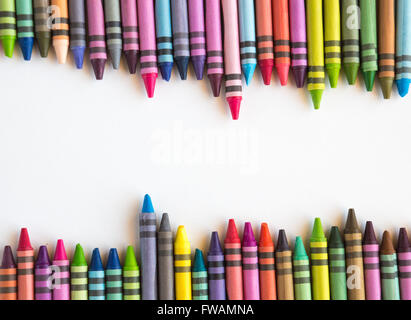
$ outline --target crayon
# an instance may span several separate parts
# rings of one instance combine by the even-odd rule
[[[311,284],[310,271],[309,258],[307,254],[301,237],[297,236],[296,238],[293,257],[293,276],[294,284],[295,300],[312,300],[311,289]]]
[[[84,0],[69,0],[70,34],[70,48],[73,54],[74,59],[77,69],[82,69],[86,44],[86,16]]]
[[[139,49],[139,37],[137,9],[137,4],[135,0],[121,0],[121,15],[122,27],[123,45],[123,49],[127,64],[130,74],[135,74],[137,66]]]
[[[104,16],[103,5],[102,0],[87,0],[87,12],[88,18],[87,22],[88,28],[88,33],[89,49],[90,61],[93,68],[94,73],[97,80],[102,80],[104,73],[105,65],[107,58],[105,37]]]
[[[40,53],[41,57],[45,58],[48,56],[48,52],[51,44],[51,31],[47,24],[49,17],[48,8],[49,4],[49,0],[33,0],[34,22],[34,26],[35,36]]]
[[[325,60],[325,64],[329,79],[331,88],[336,88],[338,80],[341,67],[341,46],[340,13],[340,0],[329,0],[324,2],[324,44]]]
[[[34,31],[33,10],[32,1],[22,0],[16,0],[16,8],[17,30],[17,35],[18,41],[25,61],[31,60],[31,56],[34,42]]]
[[[221,85],[224,71],[223,58],[222,33],[221,12],[221,5],[220,0],[209,0],[205,2],[206,8],[206,34],[207,56],[207,73],[210,83],[210,84],[214,97],[218,97],[220,94]]]
[[[401,300],[411,300],[411,250],[407,232],[405,228],[400,228],[398,239],[398,245],[397,249],[398,259],[399,276],[400,286],[400,292]]]
[[[241,241],[238,234],[234,219],[230,219],[229,221],[225,239],[224,242],[225,266],[226,276],[226,284],[227,296],[228,300],[243,300],[243,278],[241,248]],[[224,5],[224,0],[223,1],[223,7]]]
[[[240,45],[240,49],[241,67],[247,84],[248,86],[253,76],[254,72],[257,62],[255,26],[254,5],[254,0],[238,0],[238,21],[239,27]]]
[[[17,270],[18,292],[18,300],[34,300],[34,251],[31,245],[27,229],[23,227],[21,230],[17,252]]]
[[[360,0],[361,24],[360,32],[361,36],[361,69],[363,73],[364,80],[366,87],[367,91],[372,91],[374,83],[376,73],[378,69],[378,65],[377,60],[378,60],[377,49],[377,27],[376,4],[376,0]]]
[[[88,300],[88,267],[86,259],[84,253],[83,249],[80,244],[77,244],[75,250],[71,265],[70,271],[71,275],[71,300]]]
[[[173,37],[174,57],[175,62],[177,66],[180,77],[183,81],[187,79],[187,71],[190,54],[189,47],[189,30],[188,21],[187,0],[171,0],[172,24]]]
[[[341,17],[342,39],[343,67],[349,85],[354,85],[356,81],[357,76],[360,65],[360,16],[358,0],[342,0],[341,3],[342,19]]]
[[[400,292],[398,275],[397,258],[396,251],[395,251],[391,237],[388,231],[384,231],[380,249],[381,280],[382,296],[383,300],[400,300]]]
[[[316,300],[330,300],[329,274],[328,261],[327,241],[322,227],[320,218],[315,218],[312,234],[310,240],[310,247],[312,283],[313,299]]]
[[[303,88],[307,74],[307,64],[308,64],[306,29],[306,23],[305,0],[289,0],[290,28],[291,50],[291,67],[294,78],[297,88]]]
[[[175,295],[174,282],[174,272],[173,245],[173,238],[169,220],[169,217],[167,213],[163,213],[159,228],[157,235],[158,247],[157,257],[158,261],[158,296],[160,300],[174,300]]]
[[[116,71],[119,68],[122,50],[121,24],[120,0],[104,0],[104,8],[105,26],[106,40],[107,44],[108,52],[110,56],[113,67]]]
[[[69,267],[70,263],[67,257],[63,241],[61,238],[57,242],[56,249],[54,254],[54,258],[52,262],[53,276],[53,300],[70,300],[70,274]]]
[[[223,17],[224,25],[224,54],[226,99],[229,105],[233,120],[238,120],[240,108],[242,97],[242,87],[241,74],[240,55],[237,12],[237,0],[222,0]]]
[[[105,273],[105,278],[106,284],[105,282],[106,294],[106,300],[122,300],[123,297],[122,292],[122,269],[117,251],[115,248],[110,248],[109,254],[106,266]]]
[[[272,73],[272,71],[274,64],[274,44],[272,16],[272,9],[271,0],[259,0],[255,2],[256,7],[256,11],[257,45],[257,53],[258,64],[260,69],[264,84],[266,85],[270,85]]]
[[[207,270],[205,266],[202,250],[196,249],[195,252],[194,262],[192,270],[192,300],[208,300],[208,291],[207,274]]]
[[[292,253],[289,247],[285,232],[282,228],[279,231],[276,250],[275,252],[276,266],[276,270],[277,296],[278,300],[294,300],[294,286],[293,281],[292,258]]]
[[[205,33],[204,10],[204,5],[203,0],[190,0],[188,8],[189,16],[189,28],[190,50],[191,60],[195,73],[197,80],[202,80],[205,61],[206,59],[206,40]]]
[[[319,109],[322,95],[325,88],[324,58],[323,27],[322,0],[307,0],[307,28],[308,50],[308,79],[307,81],[308,87],[315,109]]]
[[[403,97],[408,94],[409,88],[411,81],[411,41],[409,40],[411,36],[411,5],[410,1],[404,0],[397,0],[396,33],[396,83],[399,95]]]
[[[5,246],[3,253],[2,263],[0,267],[0,300],[17,300],[17,267],[13,255],[12,250],[10,246]]]
[[[88,292],[89,300],[105,300],[105,274],[100,254],[99,249],[95,248],[92,253],[92,256],[88,273]]]
[[[175,296],[176,300],[192,300],[191,273],[191,252],[190,245],[184,226],[179,226],[176,235],[174,245],[174,267],[175,275]]]
[[[156,256],[157,252],[156,233],[156,214],[155,214],[150,196],[146,193],[144,200],[141,214],[139,218],[140,228],[139,234],[140,234],[141,269],[142,283],[141,281],[142,293],[142,300],[157,300],[157,267]]]
[[[354,209],[349,209],[346,223],[344,233],[346,263],[347,283],[348,300],[365,300],[364,275],[363,263],[362,248],[362,235],[357,222]]]
[[[366,300],[381,300],[381,289],[380,270],[379,249],[379,245],[376,238],[372,222],[367,220],[364,234],[363,245],[364,267],[364,275]]]
[[[268,226],[266,223],[262,223],[261,227],[259,243],[258,251],[260,290],[260,296],[261,300],[276,300],[276,288],[275,271],[274,246]]]
[[[226,286],[225,279],[224,258],[224,254],[217,231],[212,232],[207,259],[208,264],[209,298],[211,300],[226,300]]]
[[[0,38],[3,48],[4,52],[7,57],[11,58],[13,54],[16,37],[16,16],[15,18],[16,13],[15,4],[14,0],[2,0],[0,3]]]
[[[337,226],[334,226],[331,228],[328,245],[329,259],[330,278],[330,282],[331,300],[347,300],[347,287],[346,276],[345,257],[345,253],[344,244],[339,230]]]
[[[244,296],[244,300],[260,300],[259,276],[258,263],[257,243],[254,236],[251,224],[248,222],[246,222],[244,228],[242,247],[243,276]]]
[[[133,246],[128,246],[127,248],[125,260],[123,268],[123,300],[141,300],[140,289],[140,273],[138,264],[135,255]]]
[[[170,0],[155,0],[155,11],[156,33],[157,50],[158,58],[158,64],[163,80],[169,81],[171,77],[171,74],[173,66],[173,46],[171,14],[171,5]]]
[[[289,23],[288,0],[273,0],[273,18],[274,40],[274,55],[275,65],[280,82],[282,86],[286,86],[288,79],[288,75],[291,62],[290,55],[290,40]]]
[[[35,300],[52,300],[52,271],[50,258],[48,253],[47,246],[40,246],[39,250],[35,264],[34,270],[35,276]]]
[[[140,22],[140,70],[144,83],[148,97],[152,98],[154,95],[155,86],[158,75],[156,48],[156,42],[154,14],[154,7],[153,0],[149,1],[145,0],[138,0],[137,4],[138,6],[138,18]],[[144,288],[143,290],[143,296],[144,294]]]
[[[52,10],[52,18],[53,16],[52,25],[52,42],[57,58],[59,64],[65,64],[66,62],[69,45],[69,27],[68,4],[68,0],[51,0]]]

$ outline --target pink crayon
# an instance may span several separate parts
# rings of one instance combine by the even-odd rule
[[[237,120],[239,118],[239,114],[242,97],[242,87],[241,72],[240,55],[239,40],[238,17],[238,9],[236,0],[222,0],[223,15],[224,23],[224,52],[225,74],[226,98],[229,105],[233,120]]]
[[[203,76],[204,65],[206,58],[206,41],[205,34],[204,11],[204,5],[203,0],[191,0],[188,2],[189,22],[189,27],[190,49],[191,61],[193,65],[197,80],[202,80]]]
[[[251,224],[247,221],[245,224],[243,237],[242,248],[243,275],[244,297],[245,300],[260,300],[259,276],[258,263],[258,250],[257,243],[254,236]]]
[[[131,74],[135,74],[138,60],[139,45],[138,32],[137,7],[136,0],[121,0],[121,16],[122,24],[123,46],[124,53],[128,66],[129,71]]]
[[[400,228],[398,240],[398,246],[397,251],[399,272],[400,288],[400,292],[401,300],[411,300],[411,250],[408,236],[407,232],[405,228]]]
[[[221,7],[220,0],[206,0],[206,32],[207,54],[207,73],[214,97],[218,97],[219,95],[224,71],[223,58],[222,35],[221,16]]]
[[[69,265],[69,261],[67,257],[63,241],[64,240],[60,239],[57,242],[54,258],[52,264],[53,278],[52,282],[53,290],[53,300],[70,300],[70,286],[69,282],[70,280]]]
[[[366,300],[381,300],[381,288],[380,275],[379,252],[379,245],[376,238],[372,222],[367,220],[364,235],[363,244],[364,274],[365,282]]]
[[[144,83],[148,97],[152,98],[154,95],[155,86],[158,75],[156,48],[156,35],[155,31],[154,8],[153,0],[137,0],[138,10],[138,18],[140,29],[140,70]]]

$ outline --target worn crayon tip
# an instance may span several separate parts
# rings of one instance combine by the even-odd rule
[[[327,73],[328,75],[331,88],[336,88],[338,83],[339,76],[340,70],[340,66],[338,65],[332,65],[327,67]]]
[[[121,269],[121,265],[117,250],[118,249],[112,248],[111,248],[109,252],[109,255],[107,260],[106,269]]]
[[[175,243],[188,242],[188,237],[184,226],[182,225],[180,225],[177,230],[175,239]]]
[[[134,249],[131,245],[127,247],[125,260],[124,263],[124,270],[137,270],[138,268],[137,260],[136,259]]]
[[[221,246],[220,241],[218,234],[218,232],[214,231],[213,233],[212,231],[209,248],[209,253],[222,253],[222,251],[223,251]]]
[[[314,241],[324,241],[325,237],[320,218],[316,217],[314,221],[313,232],[312,230],[311,240]]]
[[[332,226],[330,231],[329,242],[329,246],[330,248],[334,248],[343,247],[343,243],[341,235],[338,227],[336,226]]]
[[[259,245],[262,246],[273,246],[273,242],[271,236],[268,225],[267,223],[262,223],[261,225],[260,234]]]
[[[48,252],[47,246],[43,245],[39,247],[39,249],[35,265],[38,266],[47,266],[51,264],[51,263]]]
[[[160,233],[161,231],[164,232],[171,231],[171,228],[168,213],[163,213],[159,228]]]
[[[136,73],[138,58],[138,54],[137,50],[126,50],[124,53],[126,60],[128,68],[130,74],[134,74]]]
[[[71,50],[72,51],[75,63],[77,69],[82,69],[83,65],[85,49],[85,47],[79,46],[75,46],[77,47],[72,47]]]
[[[409,88],[411,81],[410,79],[400,79],[396,81],[396,83],[399,95],[402,97],[404,97],[408,94],[409,90]]]
[[[143,80],[147,94],[147,95],[149,98],[153,98],[155,89],[156,80],[158,75],[156,74],[158,73],[147,73],[142,75]]]
[[[365,71],[367,72],[363,72],[363,76],[366,88],[368,92],[371,92],[373,89],[376,73],[375,71]]]
[[[143,205],[142,210],[143,213],[154,213],[154,209],[152,203],[151,198],[147,193],[144,197]]]
[[[311,90],[310,92],[314,107],[317,111],[320,108],[321,100],[323,92],[323,90]]]
[[[106,59],[93,59],[92,58],[91,63],[96,79],[98,80],[102,80],[104,75],[104,71],[105,67]]]
[[[371,221],[367,221],[366,224],[364,234],[363,242],[365,245],[368,244],[378,244],[375,233],[373,225]]]
[[[193,267],[193,271],[197,272],[202,271],[206,271],[203,254],[201,250],[196,248],[195,253]]]
[[[395,253],[395,251],[390,233],[388,231],[384,231],[381,244],[380,251],[381,254],[391,254]]]
[[[278,76],[279,77],[281,86],[286,86],[288,81],[289,67],[291,67],[287,64],[286,64],[281,63],[276,65],[276,68]]]
[[[83,266],[87,265],[87,263],[82,246],[79,244],[77,244],[75,248],[75,250],[74,255],[72,260],[71,265],[76,266]]]
[[[398,241],[398,251],[400,252],[404,252],[411,251],[410,244],[406,228],[400,228],[399,232]]]
[[[232,117],[233,120],[238,120],[239,116],[241,103],[242,97],[236,96],[232,96],[234,97],[228,97],[226,98],[227,102],[228,102]]]
[[[175,60],[175,62],[177,66],[178,71],[180,75],[181,80],[186,80],[187,78],[187,71],[188,67],[189,57],[176,57]]]
[[[113,68],[113,69],[118,70],[120,63],[121,58],[122,50],[121,48],[109,48],[109,53],[110,55]]]
[[[54,47],[58,63],[61,64],[65,64],[67,59],[68,47],[68,40],[58,39],[53,39],[53,47]]]
[[[22,37],[24,38],[19,38],[18,40],[23,56],[24,60],[29,61],[31,60],[32,51],[34,43],[34,38],[32,37]]]
[[[4,248],[3,254],[2,263],[0,268],[16,268],[16,264],[14,259],[12,250],[11,246],[7,245]]]
[[[64,245],[64,243],[62,239],[58,239],[57,242],[57,243],[54,256],[54,260],[67,260],[67,256],[66,251]]]
[[[283,252],[281,251],[286,251],[290,250],[288,242],[285,231],[284,229],[280,229],[279,231],[277,243],[276,251]]]
[[[356,81],[359,68],[359,64],[357,63],[347,63],[343,66],[346,77],[349,84],[350,85],[354,85]]]
[[[4,51],[4,52],[7,57],[11,58],[13,54],[15,42],[15,38],[8,37],[6,36],[7,37],[2,37],[1,41]]]
[[[261,74],[265,85],[270,85],[272,74],[272,70],[274,65],[274,61],[271,59],[263,59],[258,62],[260,69]]]
[[[229,219],[226,235],[224,243],[241,243],[238,233],[234,219]]]
[[[90,270],[98,271],[99,270],[104,270],[100,253],[98,248],[94,248],[96,249],[93,249],[92,256],[90,264]]]
[[[384,99],[390,99],[391,95],[393,82],[393,78],[389,78],[385,77],[386,78],[380,78],[379,80],[380,84]]]
[[[29,236],[27,228],[22,228],[21,231],[18,246],[18,251],[27,250],[33,250],[32,246],[31,245]]]
[[[297,236],[295,241],[294,254],[293,256],[295,260],[304,259],[308,258],[307,257],[307,254],[305,249],[304,244],[301,237],[299,236]]]
[[[360,232],[360,231],[356,217],[355,212],[356,211],[352,208],[349,208],[347,219],[344,231],[344,233],[355,233]]]
[[[244,75],[247,87],[249,85],[252,79],[256,66],[256,64],[244,64],[243,63],[242,68]]]
[[[168,81],[170,80],[173,66],[173,62],[164,62],[160,64],[159,65],[160,70],[163,80]]]
[[[292,71],[293,75],[296,85],[297,88],[302,88],[304,87],[307,74],[307,67],[305,66],[294,66],[296,67],[292,67]]]
[[[204,56],[195,56],[191,58],[192,63],[196,77],[197,80],[202,80],[203,78],[204,65],[205,63],[206,57]]]
[[[221,87],[223,76],[222,74],[209,74],[208,76],[213,94],[214,97],[218,97],[220,94]]]

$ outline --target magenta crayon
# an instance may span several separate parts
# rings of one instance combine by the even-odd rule
[[[260,300],[259,276],[258,263],[258,250],[257,243],[255,239],[251,224],[246,221],[244,229],[242,247],[243,274],[244,298],[246,300]]]
[[[17,300],[17,266],[14,259],[11,247],[6,245],[4,248],[2,262],[0,268],[0,300]]]
[[[148,97],[153,98],[154,94],[155,85],[158,74],[156,51],[156,38],[154,16],[154,7],[153,0],[137,0],[138,8],[138,18],[140,29],[140,70],[144,83]]]
[[[407,232],[405,228],[400,228],[398,239],[398,244],[397,251],[399,272],[400,292],[401,300],[411,300],[411,249]]]
[[[189,29],[190,49],[191,60],[196,76],[197,80],[202,80],[205,61],[206,59],[206,41],[205,34],[204,11],[204,5],[203,0],[188,0],[189,25]]]
[[[207,73],[214,97],[218,97],[220,94],[220,90],[224,71],[223,58],[222,36],[221,13],[221,5],[220,0],[208,0],[205,2],[206,8],[206,33],[207,55]]]
[[[363,244],[364,273],[365,285],[366,300],[381,300],[381,287],[380,274],[379,251],[379,245],[375,235],[373,225],[371,221],[367,221],[364,233]]]
[[[121,0],[121,13],[122,25],[123,45],[123,49],[124,53],[127,63],[130,74],[135,74],[138,60],[139,45],[138,32],[137,5],[135,0]]]
[[[18,294],[18,300],[34,300],[34,251],[31,245],[27,229],[23,227],[21,230],[17,252],[17,256]]]
[[[35,300],[52,300],[52,274],[51,263],[48,252],[47,246],[40,246],[39,250],[35,264]]]
[[[69,262],[62,238],[57,241],[56,249],[54,254],[54,258],[52,262],[53,280],[53,300],[70,300],[70,281]]]
[[[234,219],[230,219],[229,221],[225,239],[224,242],[225,266],[226,276],[226,282],[227,296],[228,300],[243,300],[243,285],[242,266],[241,245],[241,241],[238,234]]]

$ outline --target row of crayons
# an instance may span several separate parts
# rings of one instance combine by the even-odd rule
[[[214,97],[219,95],[224,73],[226,97],[233,119],[238,119],[242,95],[242,72],[248,86],[258,63],[265,84],[270,85],[273,67],[277,70],[281,85],[286,85],[290,67],[298,88],[303,87],[308,76],[307,84],[315,108],[318,109],[325,86],[325,70],[328,75],[331,87],[336,88],[342,64],[349,84],[354,84],[361,67],[367,91],[372,91],[377,71],[384,98],[390,99],[394,78],[400,95],[405,96],[408,92],[411,79],[411,3],[407,0],[265,0],[191,0],[122,0],[51,0],[51,8],[48,0],[1,0],[0,5],[0,39],[7,56],[12,57],[15,40],[18,39],[24,58],[30,60],[35,37],[42,57],[46,57],[52,43],[59,63],[65,63],[70,46],[77,68],[82,68],[86,46],[88,41],[90,59],[96,78],[102,80],[108,51],[114,68],[118,69],[123,50],[130,73],[135,73],[140,55],[140,71],[149,97],[153,97],[159,66],[163,79],[169,81],[174,62],[182,79],[186,79],[188,65],[190,58],[198,81],[202,79],[205,63]]]
[[[212,232],[207,258],[207,267],[202,251],[196,248],[193,265],[190,245],[184,226],[179,226],[174,241],[168,214],[164,213],[158,230],[154,211],[150,197],[146,194],[140,219],[140,237],[141,269],[138,265],[133,247],[128,245],[123,267],[116,249],[110,249],[105,269],[98,248],[93,250],[90,265],[88,265],[82,247],[78,243],[70,265],[62,239],[58,240],[53,260],[51,262],[46,246],[40,246],[36,261],[26,228],[22,228],[17,251],[17,265],[14,261],[11,246],[5,246],[0,272],[0,300],[170,300],[331,300],[411,300],[411,248],[406,229],[400,228],[397,251],[388,230],[383,233],[381,245],[377,241],[372,222],[367,221],[363,237],[353,209],[349,210],[343,236],[334,225],[327,240],[319,218],[315,219],[310,242],[310,258],[306,252],[302,238],[297,235],[293,253],[290,247],[284,230],[279,230],[277,244],[274,244],[267,224],[262,222],[259,241],[255,238],[251,224],[245,223],[242,241],[239,236],[234,220],[229,221],[223,249],[217,232]]]

